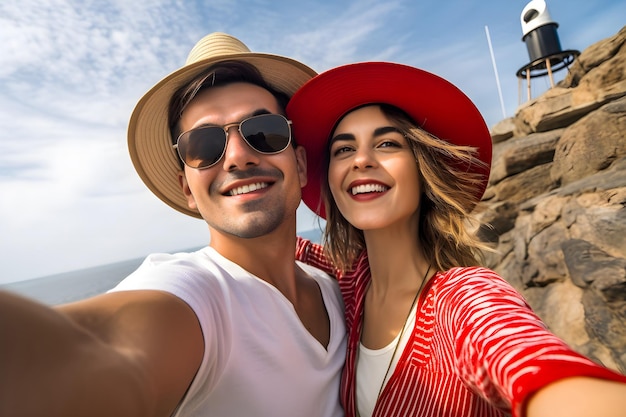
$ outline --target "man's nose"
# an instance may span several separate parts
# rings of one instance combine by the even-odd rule
[[[227,142],[224,156],[223,165],[224,170],[230,171],[236,169],[245,169],[246,166],[254,165],[258,165],[260,161],[260,153],[251,148],[242,136],[237,126],[230,126],[227,130]]]

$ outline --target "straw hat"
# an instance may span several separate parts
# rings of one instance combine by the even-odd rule
[[[207,68],[216,63],[229,60],[237,60],[249,63],[257,68],[268,83],[278,90],[290,96],[302,85],[317,73],[313,69],[299,62],[289,58],[272,54],[251,52],[242,42],[232,36],[222,33],[212,33],[201,39],[191,50],[184,66],[168,75],[147,92],[139,101],[132,114],[128,130],[128,143],[131,159],[138,174],[150,190],[160,199],[178,211],[197,218],[201,217],[197,211],[189,209],[177,179],[177,172],[181,169],[173,146],[168,124],[168,112],[170,99],[176,91]]]
[[[479,111],[468,97],[451,83],[431,73],[409,66],[387,62],[364,62],[338,67],[327,71],[310,80],[293,96],[287,107],[287,116],[292,120],[294,136],[298,138],[298,144],[306,148],[308,179],[307,184],[302,190],[302,198],[308,208],[325,218],[325,210],[321,195],[322,172],[327,143],[336,124],[350,110],[363,105],[377,103],[386,103],[404,110],[423,129],[439,138],[458,145],[478,147],[478,157],[486,166],[467,166],[468,171],[479,173],[484,176],[484,181],[476,190],[477,202],[482,198],[489,177],[492,153],[492,145],[490,133]]]

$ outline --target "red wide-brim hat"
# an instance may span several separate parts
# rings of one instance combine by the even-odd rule
[[[295,141],[306,149],[308,177],[307,185],[302,189],[302,199],[311,210],[325,218],[325,211],[321,193],[321,182],[325,177],[322,170],[328,140],[339,120],[349,111],[366,104],[385,103],[402,109],[424,130],[443,140],[453,144],[477,148],[477,156],[485,165],[472,164],[467,166],[467,171],[482,174],[485,180],[476,188],[476,203],[482,198],[488,182],[492,155],[492,143],[489,131],[483,118],[475,105],[461,90],[446,80],[429,72],[410,66],[387,62],[362,62],[338,67],[319,74],[303,85],[292,97],[287,107],[287,116],[292,122]]]

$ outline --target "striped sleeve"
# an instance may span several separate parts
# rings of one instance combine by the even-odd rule
[[[297,237],[296,248],[296,260],[297,260],[320,269],[329,274],[335,277],[339,277],[339,272],[325,255],[323,246],[313,243],[310,241],[301,237]]]
[[[625,377],[598,365],[574,351],[547,329],[545,325],[516,290],[494,272],[483,268],[466,268],[455,270],[441,290],[438,311],[450,311],[442,319],[447,321],[446,327],[452,330],[450,336],[454,342],[456,365],[460,376],[467,385],[493,404],[502,407],[511,407],[515,415],[523,415],[521,411],[527,398],[538,389],[554,381],[571,376],[587,376],[626,381]]]

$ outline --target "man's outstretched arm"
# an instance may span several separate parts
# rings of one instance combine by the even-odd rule
[[[154,291],[129,291],[101,295],[87,300],[52,308],[6,292],[0,292],[0,416],[67,416],[71,415],[108,416],[169,416],[181,400],[200,364],[203,352],[202,333],[194,313],[183,301],[167,293]]]

